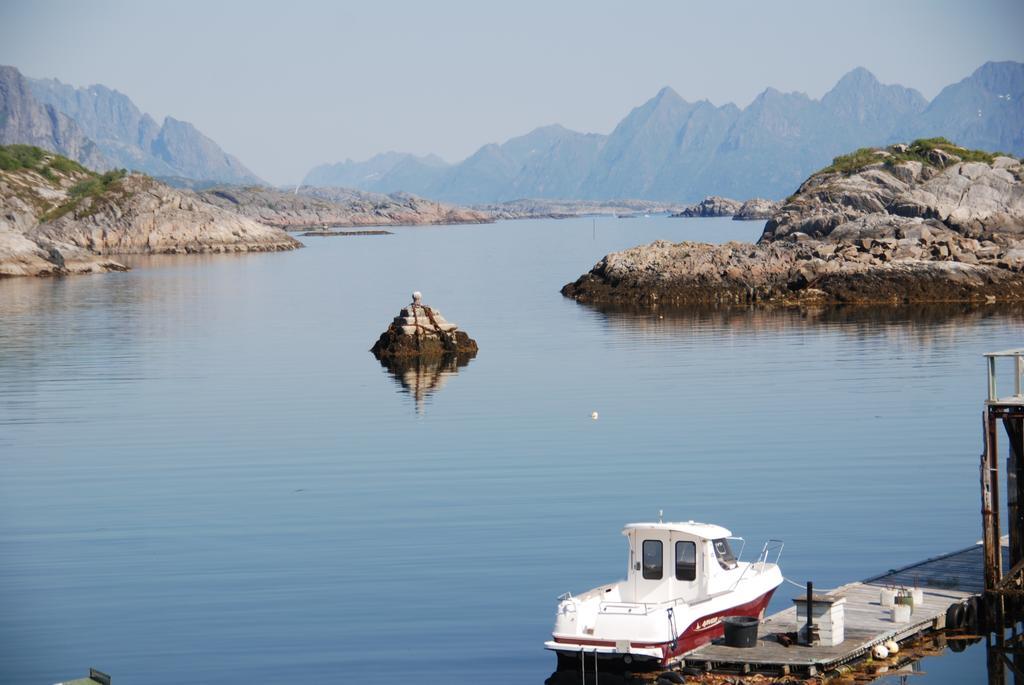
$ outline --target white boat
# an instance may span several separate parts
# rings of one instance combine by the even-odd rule
[[[782,548],[781,540],[767,541],[756,561],[741,562],[732,550],[730,531],[718,525],[691,522],[628,523],[622,531],[629,541],[629,564],[626,579],[592,589],[576,597],[568,593],[560,597],[552,637],[544,647],[559,654],[559,665],[579,664],[582,658],[620,659],[629,664],[642,660],[664,665],[724,634],[723,618],[730,616],[762,616],[772,595],[783,579],[778,563]]]

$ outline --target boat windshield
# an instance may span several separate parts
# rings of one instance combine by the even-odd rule
[[[737,564],[737,560],[730,546],[728,539],[723,538],[713,540],[713,544],[717,560],[721,567],[726,570],[730,570],[736,568]]]

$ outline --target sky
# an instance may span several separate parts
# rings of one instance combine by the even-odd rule
[[[53,77],[78,86],[100,83],[123,92],[159,121],[166,115],[191,122],[262,177],[274,183],[297,182],[316,164],[368,157],[389,150],[437,154],[450,161],[460,161],[485,143],[501,141],[556,122],[580,131],[608,133],[631,110],[668,85],[687,99],[746,105],[767,86],[821,97],[847,70],[864,65],[882,81],[916,88],[929,98],[989,60],[1024,60],[1024,1],[949,2],[942,0],[789,1],[603,0],[374,2],[181,0],[166,2],[6,0],[0,6],[0,64],[14,65],[30,78]]]

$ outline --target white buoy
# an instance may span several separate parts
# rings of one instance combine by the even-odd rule
[[[593,411],[591,415],[591,417],[593,420],[597,420],[599,417],[599,415],[597,411]]]
[[[884,659],[889,656],[889,652],[887,648],[881,644],[877,644],[872,649],[872,656],[877,659]]]
[[[890,640],[883,644],[888,651],[890,655],[897,654],[900,650],[898,643],[893,640]]]

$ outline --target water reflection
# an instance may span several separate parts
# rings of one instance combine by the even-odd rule
[[[428,396],[438,391],[463,367],[467,365],[475,357],[475,353],[469,354],[446,354],[441,357],[400,359],[390,358],[381,359],[380,363],[389,373],[404,391],[412,396],[415,403],[417,414],[423,415]]]
[[[946,635],[940,631],[902,644],[898,654],[883,660],[869,660],[841,666],[825,675],[832,682],[846,684],[905,685],[928,673],[926,660],[952,657],[972,647],[980,651],[982,639],[977,636]],[[655,667],[635,672],[620,662],[611,667],[603,662],[594,663],[592,655],[588,655],[576,663],[567,658],[559,663],[559,668],[544,681],[544,685],[575,685],[598,682],[602,685],[638,685],[651,683],[662,669]],[[1008,685],[1009,661],[996,649],[986,643],[985,652],[989,685]],[[689,681],[715,683],[747,682],[738,676],[723,672],[707,676],[701,667],[683,667],[681,672]],[[748,682],[784,683],[800,683],[805,681],[799,676],[762,675],[753,674]],[[951,682],[960,682],[954,668]],[[660,677],[657,682],[668,682]]]
[[[959,330],[994,322],[1017,325],[1024,324],[1024,303],[1005,303],[984,305],[940,303],[932,304],[877,306],[842,305],[796,309],[769,309],[758,307],[641,307],[621,305],[584,305],[602,314],[610,328],[633,337],[659,337],[665,335],[705,335],[731,329],[755,336],[761,333],[783,333],[793,330],[811,328],[836,329],[855,338],[884,336],[888,338],[909,339],[917,345],[939,342],[953,342]]]

